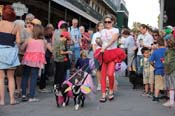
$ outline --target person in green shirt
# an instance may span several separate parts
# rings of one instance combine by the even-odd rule
[[[67,51],[66,45],[67,41],[70,37],[69,38],[69,33],[67,32],[68,28],[68,25],[65,23],[64,23],[60,26],[59,35],[60,33],[60,38],[58,40],[54,40],[54,44],[53,42],[54,45],[53,50],[54,56],[55,66],[56,70],[54,78],[54,84],[58,84],[60,85],[65,81],[66,75],[67,65],[66,67],[68,59],[68,54],[72,54],[72,51]]]

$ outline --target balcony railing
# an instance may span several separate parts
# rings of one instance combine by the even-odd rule
[[[120,9],[120,10],[125,11],[125,12],[128,16],[129,13],[126,7],[126,5],[125,7],[122,3]]]
[[[114,12],[117,12],[117,6],[110,0],[103,0],[104,3],[108,3],[106,4],[110,6],[108,7],[111,7]]]
[[[102,15],[97,12],[92,8],[83,0],[65,0],[68,2],[77,7],[91,16],[98,20],[101,20],[102,19]]]

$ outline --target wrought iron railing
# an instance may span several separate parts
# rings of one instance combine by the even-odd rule
[[[98,20],[101,20],[102,19],[102,15],[89,6],[89,4],[88,4],[83,0],[65,0],[68,2],[77,7],[91,16]]]
[[[109,5],[115,13],[116,11],[117,13],[117,6],[110,0],[102,0]]]

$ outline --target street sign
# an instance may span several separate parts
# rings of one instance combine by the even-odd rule
[[[14,9],[17,17],[18,16],[22,16],[26,13],[28,13],[28,8],[23,4],[19,2],[15,3],[13,3],[12,6]]]

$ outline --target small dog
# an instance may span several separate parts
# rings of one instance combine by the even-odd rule
[[[83,107],[84,107],[84,103],[86,98],[86,94],[87,94],[92,91],[90,90],[93,89],[93,85],[92,83],[91,76],[87,73],[82,71],[81,73],[82,74],[78,76],[81,76],[75,80],[75,84],[71,85],[73,86],[71,87],[74,98],[75,111],[76,110],[78,110],[80,106]],[[84,91],[83,89],[84,88],[88,91]],[[91,86],[86,86],[89,85]]]
[[[80,106],[80,102],[81,103],[81,107],[84,107],[85,95],[81,90],[81,85],[73,85],[72,87],[72,91],[74,96],[74,100],[75,110],[78,110]]]
[[[132,85],[133,85],[133,89],[136,89],[138,85],[143,86],[143,74],[139,74],[141,73],[138,74],[136,71],[130,71],[129,74],[129,80]]]
[[[70,85],[66,84],[61,85],[58,84],[54,85],[54,90],[56,101],[57,107],[61,106],[61,104],[64,108],[67,104],[68,106],[69,100],[70,96],[69,98],[68,93],[69,92],[65,92],[66,88],[69,88],[67,87]]]

